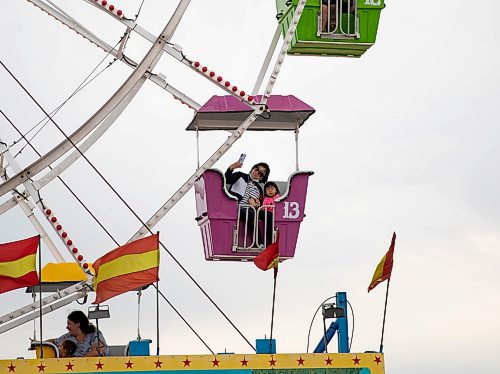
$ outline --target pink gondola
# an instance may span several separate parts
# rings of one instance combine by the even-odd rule
[[[307,171],[297,171],[290,176],[288,182],[277,182],[282,196],[276,200],[274,207],[264,206],[255,211],[253,223],[250,229],[247,218],[239,219],[241,209],[236,198],[229,193],[225,185],[225,178],[222,172],[216,169],[209,169],[195,182],[197,221],[201,231],[206,260],[238,260],[243,261],[252,259],[262,251],[267,245],[276,240],[279,232],[280,259],[289,259],[294,257],[300,226],[304,216],[309,176],[314,173]],[[234,130],[245,120],[253,109],[235,97],[227,96],[213,96],[199,109],[187,129],[193,131]],[[267,102],[269,113],[265,116],[259,117],[247,130],[273,131],[278,130],[296,132],[316,110],[292,95],[272,95]],[[258,103],[262,97],[256,95],[255,99]],[[259,214],[265,208],[265,214]]]
[[[196,219],[201,231],[206,260],[245,260],[252,259],[262,251],[265,245],[258,246],[251,240],[246,242],[253,245],[245,245],[245,238],[243,227],[238,221],[238,206],[237,199],[228,193],[223,173],[216,169],[208,169],[195,184],[195,188],[197,215]],[[294,257],[300,226],[304,216],[309,176],[314,173],[309,171],[299,171],[292,174],[287,182],[279,182],[280,190],[284,192],[276,202],[274,209],[273,238],[279,233],[280,253],[280,259],[289,259]],[[261,220],[255,227],[255,237],[267,229]]]

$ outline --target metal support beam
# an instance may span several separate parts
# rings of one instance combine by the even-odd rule
[[[332,321],[329,327],[324,334],[325,336],[320,339],[316,347],[313,352],[314,353],[322,353],[327,352],[327,346],[335,334],[338,330],[338,324],[336,321]]]
[[[87,292],[88,288],[87,284],[85,282],[81,282],[54,293],[53,294],[42,299],[42,305],[47,305],[52,303],[58,300],[65,298],[70,295],[77,292]],[[39,300],[26,306],[7,314],[0,317],[0,327],[4,324],[17,318],[21,316],[31,312],[39,307]]]
[[[49,172],[39,179],[38,183],[41,188],[59,176],[62,172],[68,168],[81,157],[82,153],[84,153],[106,132],[125,109],[142,86],[146,78],[142,77],[138,83],[129,93],[117,106],[113,112],[78,146],[78,150],[75,150]]]
[[[279,38],[281,34],[281,26],[282,25],[278,24],[274,35],[267,53],[260,71],[252,92],[252,95],[257,95],[260,88],[262,84],[265,74],[266,73],[273,55],[277,45]]]
[[[34,320],[40,316],[40,308],[36,309],[33,309],[30,313],[23,316],[5,324],[0,326],[0,334],[10,330],[30,321]],[[82,292],[78,292],[66,298],[53,303],[47,306],[42,308],[42,316],[56,310],[78,299],[85,297],[87,293],[83,291]]]
[[[338,329],[338,333],[337,337],[338,341],[338,349],[339,353],[349,353],[349,338],[347,314],[348,310],[346,292],[337,292],[337,306],[344,309],[345,315],[344,317],[337,318]]]
[[[231,147],[242,135],[251,124],[255,121],[258,116],[266,110],[266,104],[278,76],[285,57],[307,0],[300,0],[296,9],[285,38],[278,57],[273,68],[272,73],[268,81],[265,92],[259,105],[254,106],[254,111],[247,118],[212,155],[174,194],[165,204],[160,207],[156,212],[134,235],[129,241],[137,240],[153,230],[152,229],[167,213],[190,189],[205,170],[213,166]]]
[[[0,205],[0,215],[2,215],[3,214],[17,205],[17,199],[14,197],[11,198]]]
[[[64,13],[54,6],[46,4],[43,0],[26,0],[55,18],[71,29],[103,50],[129,66],[138,65],[138,63],[123,54],[124,45],[130,32],[134,26],[134,22],[129,20],[124,20],[128,22],[122,22],[126,25],[127,29],[122,42],[117,50],[112,47],[68,15]],[[195,101],[174,87],[169,84],[159,75],[149,75],[147,78],[154,83],[181,100],[196,110],[201,106]],[[151,42],[154,43],[156,41],[157,37],[152,34],[152,38]],[[89,4],[96,6],[102,10],[102,8],[96,5],[95,5],[93,1]]]
[[[48,235],[44,228],[34,214],[35,205],[28,199],[30,193],[32,197],[37,196],[37,193],[30,181],[26,181],[24,185],[27,190],[27,193],[21,194],[16,191],[12,191],[13,197],[17,205],[19,205],[22,210],[42,239],[47,246],[57,262],[65,262],[63,257]],[[0,137],[0,153],[3,155],[14,172],[18,172],[20,168],[10,151]],[[6,175],[2,173],[1,179],[5,181],[7,180]],[[40,205],[39,207],[42,211],[42,210]],[[39,205],[39,201],[37,205]]]
[[[4,195],[18,186],[26,180],[32,178],[72,149],[103,121],[128,94],[146,73],[152,71],[163,52],[163,47],[171,38],[186,9],[191,0],[181,0],[173,15],[151,48],[140,63],[129,77],[108,101],[92,116],[73,133],[65,138],[61,143],[56,146],[45,155],[0,185],[0,196]]]

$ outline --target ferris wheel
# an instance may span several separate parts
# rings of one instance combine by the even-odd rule
[[[143,221],[137,216],[140,225],[129,241],[136,240],[153,233],[154,228],[185,195],[194,187],[197,211],[195,218],[201,232],[201,242],[206,260],[249,261],[279,237],[281,260],[293,258],[306,203],[308,179],[314,172],[299,170],[298,153],[298,134],[300,128],[314,112],[314,108],[292,95],[273,95],[273,90],[286,56],[311,56],[360,57],[375,43],[380,13],[385,5],[383,0],[276,0],[276,30],[252,91],[243,89],[216,72],[216,67],[207,66],[171,40],[191,1],[181,0],[160,34],[156,36],[127,16],[127,12],[106,0],[83,0],[109,16],[124,27],[124,35],[118,44],[112,47],[49,0],[26,0],[133,69],[130,75],[108,100],[74,132],[30,165],[22,168],[5,143],[0,138],[1,169],[12,172],[10,177],[3,173],[3,182],[0,186],[0,197],[12,193],[12,197],[0,206],[0,215],[19,205],[47,246],[58,263],[65,263],[64,257],[46,232],[44,227],[32,213],[34,209],[40,209],[63,246],[86,276],[84,280],[44,298],[43,302],[47,309],[54,310],[85,296],[92,284],[94,275],[89,260],[73,241],[58,215],[51,208],[48,202],[39,198],[41,190],[81,158],[86,159],[85,154],[116,121],[147,81],[153,82],[196,113],[187,127],[187,131],[229,131],[230,135],[204,162],[198,161],[198,166],[194,173],[178,187],[175,193],[162,204],[148,220]],[[276,131],[294,131],[296,142],[296,168],[287,181],[275,183],[281,195],[272,206],[264,205],[257,207],[244,206],[246,217],[242,219],[242,206],[230,188],[223,172],[212,168],[247,131]],[[167,55],[208,81],[225,95],[215,95],[203,104],[198,103],[179,88],[172,86],[161,72],[153,73],[162,55]],[[36,304],[32,303],[0,318],[0,334],[37,317]],[[151,43],[151,47],[139,62],[134,61],[124,53],[130,34],[137,34]],[[43,112],[57,126],[49,113]],[[250,209],[252,218],[247,217]]]

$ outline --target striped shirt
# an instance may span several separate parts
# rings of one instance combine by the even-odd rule
[[[243,205],[248,205],[249,203],[249,199],[252,198],[259,200],[260,196],[260,191],[256,184],[251,181],[250,180],[247,184],[243,197],[238,204]]]

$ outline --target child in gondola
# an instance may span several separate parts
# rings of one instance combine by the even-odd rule
[[[67,339],[68,340],[65,340],[60,344],[58,348],[60,357],[64,358],[69,357],[73,357],[74,353],[75,353],[77,348],[76,344],[72,341]]]
[[[280,192],[278,187],[275,182],[270,181],[265,183],[264,188],[264,192],[265,196],[263,200],[263,209],[259,213],[259,219],[265,223],[265,241],[264,246],[267,246],[272,243],[274,226],[274,210],[275,200],[280,197]]]
[[[265,197],[263,201],[263,205],[269,207],[265,208],[269,211],[271,211],[274,209],[271,207],[275,205],[274,201],[280,197],[280,192],[278,187],[276,183],[271,181],[270,181],[266,183],[265,182],[264,189]]]

